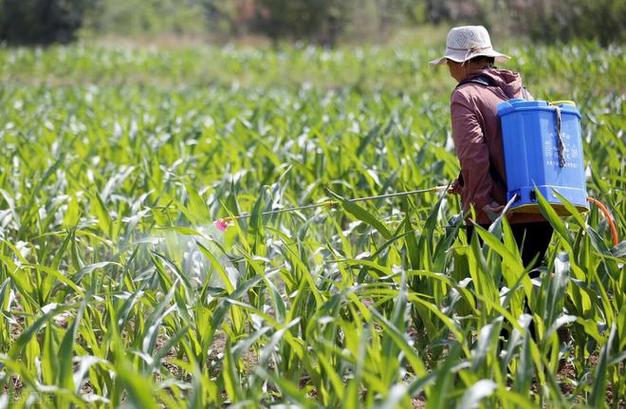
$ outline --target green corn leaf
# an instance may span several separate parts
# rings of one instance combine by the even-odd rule
[[[559,236],[564,240],[563,244],[565,245],[567,250],[571,253],[573,250],[572,248],[573,242],[572,238],[565,225],[554,209],[552,207],[546,200],[538,189],[535,189],[537,199],[541,212],[546,219],[552,226]]]

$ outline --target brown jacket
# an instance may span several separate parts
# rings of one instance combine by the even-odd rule
[[[469,82],[458,86],[451,95],[451,107],[452,133],[456,153],[460,162],[462,179],[455,182],[459,187],[464,211],[468,211],[473,204],[476,211],[476,222],[486,225],[492,221],[482,208],[494,202],[502,205],[506,204],[505,169],[501,130],[496,108],[497,104],[512,98],[521,98],[524,92],[521,77],[518,73],[503,69],[487,68],[473,73],[468,78],[481,76],[490,78],[488,86]],[[519,223],[545,221],[541,215],[516,213],[507,216],[510,223]]]

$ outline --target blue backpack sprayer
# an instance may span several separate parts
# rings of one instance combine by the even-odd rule
[[[535,188],[543,195],[559,215],[568,215],[567,211],[555,193],[557,192],[578,209],[585,211],[588,207],[580,121],[581,115],[572,101],[562,101],[550,103],[545,101],[528,101],[520,99],[514,99],[500,103],[497,107],[497,112],[501,122],[507,185],[507,200],[515,200],[510,210],[528,213],[539,213]]]
[[[580,120],[581,114],[572,101],[529,101],[521,99],[514,99],[500,103],[496,108],[501,122],[507,186],[507,200],[514,200],[511,211],[534,213],[540,212],[537,203],[536,191],[540,192],[557,213],[564,216],[570,214],[555,192],[568,201],[579,210],[584,211],[589,209],[588,202],[595,204],[603,214],[609,225],[614,246],[619,242],[616,226],[612,216],[606,207],[599,201],[587,195]]]

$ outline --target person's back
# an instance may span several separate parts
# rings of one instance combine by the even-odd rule
[[[501,205],[506,203],[506,183],[504,159],[500,126],[496,105],[511,98],[529,98],[529,94],[523,88],[520,74],[509,70],[487,67],[475,71],[456,87],[451,96],[451,112],[453,136],[456,152],[461,162],[465,162],[469,165],[467,169],[463,168],[463,185],[460,190],[462,201],[468,207],[463,210],[468,211],[469,204],[473,202],[477,212],[476,222],[487,225],[491,220],[482,207],[494,201]],[[476,142],[468,139],[467,134],[482,137],[488,151],[488,161],[481,157],[467,158],[466,155],[477,155],[481,153],[467,145]],[[513,224],[545,220],[541,215],[518,213],[508,216],[509,222]],[[483,177],[485,165],[490,181]],[[475,120],[467,120],[474,115]],[[490,187],[484,187],[488,182]]]

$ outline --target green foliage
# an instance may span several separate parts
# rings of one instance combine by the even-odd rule
[[[266,407],[281,404],[305,407],[550,407],[621,406],[626,395],[626,306],[626,242],[612,246],[605,221],[596,210],[560,220],[542,200],[541,207],[556,229],[547,264],[537,280],[530,280],[523,269],[509,226],[504,222],[490,231],[477,229],[485,244],[468,243],[460,225],[448,222],[460,209],[456,198],[432,193],[374,202],[342,202],[335,206],[267,216],[262,211],[329,200],[329,191],[350,198],[445,184],[459,172],[449,140],[448,96],[453,84],[444,70],[432,70],[426,62],[441,51],[416,47],[323,49],[318,47],[137,49],[72,46],[42,50],[0,49],[0,276],[0,407]],[[612,209],[622,238],[626,236],[626,147],[624,140],[626,97],[622,47],[603,49],[587,45],[505,49],[537,98],[577,100],[582,113],[590,193]],[[212,220],[245,211],[254,215],[221,232],[212,226]],[[560,340],[565,328],[572,336]]]

